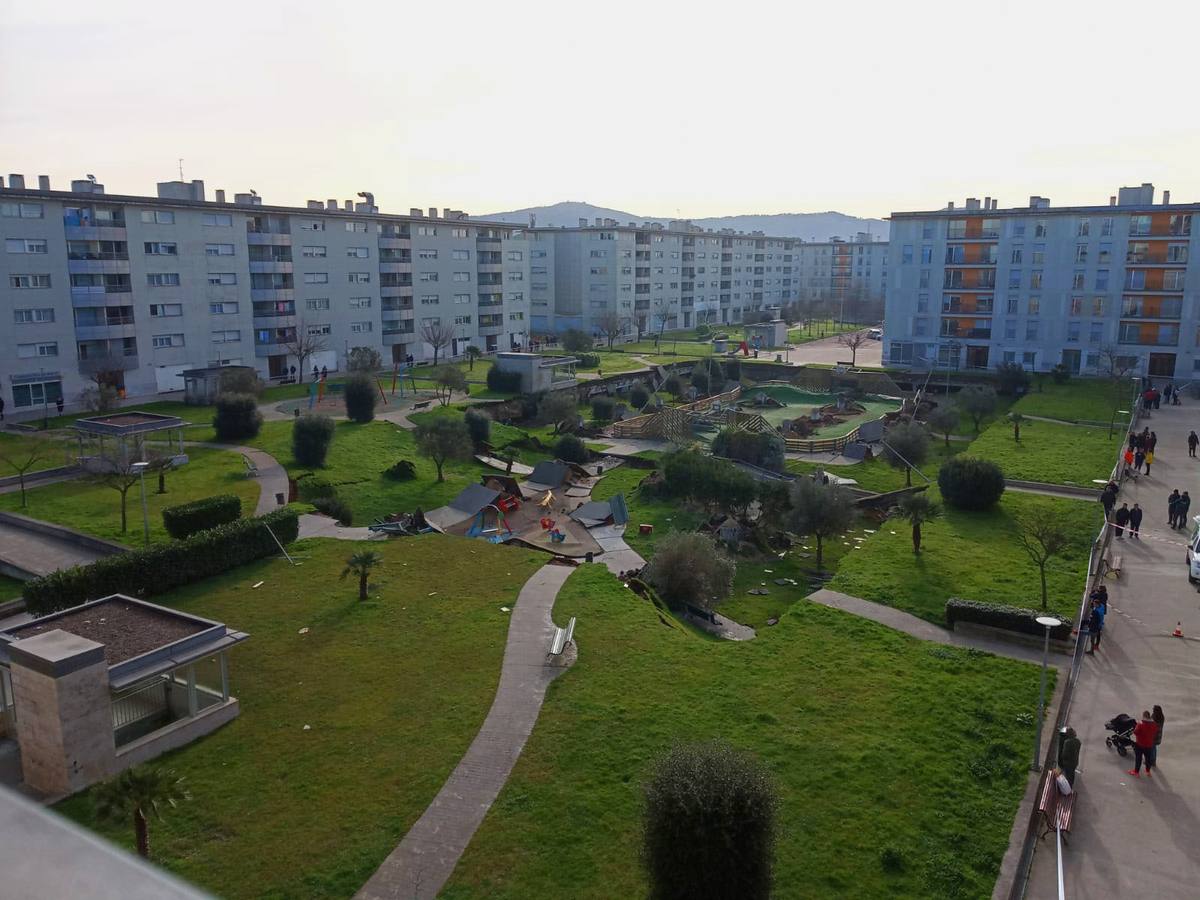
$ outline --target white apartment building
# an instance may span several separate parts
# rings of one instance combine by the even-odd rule
[[[160,183],[157,197],[110,195],[91,178],[72,182],[71,191],[53,191],[43,175],[34,190],[17,174],[0,183],[0,299],[0,393],[9,412],[43,408],[62,396],[70,404],[99,378],[132,396],[181,389],[184,369],[231,364],[254,365],[266,379],[293,378],[295,337],[306,334],[319,346],[305,367],[343,369],[348,351],[361,345],[380,349],[386,363],[433,357],[433,348],[421,339],[423,323],[439,321],[454,333],[441,355],[460,355],[469,343],[486,350],[504,350],[527,341],[530,327],[530,243],[523,228],[471,219],[460,212],[411,209],[409,216],[381,215],[369,193],[362,202],[309,201],[306,208],[266,206],[253,192],[207,201],[202,181]]]
[[[879,301],[886,296],[888,261],[888,242],[875,240],[871,234],[860,232],[850,242],[835,237],[826,242],[805,242],[797,245],[798,299],[822,301],[828,304],[850,297]]]
[[[884,365],[984,369],[1015,361],[1030,370],[1045,371],[1060,363],[1074,373],[1099,374],[1112,370],[1113,360],[1141,375],[1187,378],[1200,371],[1200,269],[1192,223],[1200,204],[1171,204],[1168,191],[1156,205],[1153,184],[1121,189],[1103,206],[1053,208],[1047,198],[1032,196],[1026,208],[999,209],[997,199],[968,199],[964,208],[892,214],[884,340]]]

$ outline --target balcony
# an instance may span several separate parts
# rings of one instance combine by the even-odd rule
[[[128,275],[130,271],[130,266],[127,255],[110,259],[84,259],[68,258],[68,274],[119,274]]]
[[[501,273],[485,273],[481,272],[478,277],[478,285],[481,287],[498,287],[503,284]]]
[[[78,360],[78,369],[81,374],[92,375],[99,373],[113,371],[129,371],[139,368],[139,361],[136,348],[127,351],[117,347],[107,351],[103,350],[94,351],[89,349],[85,349],[85,345],[80,345],[80,352],[86,354]]]
[[[502,295],[480,295],[477,305],[481,309],[502,307],[503,303]],[[485,297],[490,298],[485,300]]]
[[[294,272],[293,262],[280,260],[262,261],[251,260],[248,264],[250,273],[255,274],[290,274]]]
[[[412,270],[412,265],[411,261],[388,260],[381,260],[379,264],[379,271],[381,274],[407,274],[411,276]]]
[[[286,288],[270,288],[258,289],[252,288],[250,292],[252,301],[259,302],[294,302],[294,289]]]
[[[404,285],[382,285],[380,288],[380,296],[384,299],[402,299],[406,298],[411,301],[413,294],[413,287],[411,283]]]
[[[414,307],[412,297],[406,298],[384,298],[381,302],[381,310],[384,312],[390,312],[411,311]]]
[[[992,335],[992,329],[988,328],[980,328],[966,329],[962,328],[954,329],[943,328],[940,334],[941,337],[948,337],[964,339],[990,339]]]
[[[110,339],[119,339],[136,337],[136,329],[133,316],[122,318],[110,319],[103,323],[75,324],[74,331],[77,341],[106,341]]]

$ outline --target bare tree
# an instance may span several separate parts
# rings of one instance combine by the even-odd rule
[[[868,331],[856,331],[839,335],[837,339],[837,343],[851,350],[852,357],[851,366],[856,365],[856,358],[857,350],[868,341]]]
[[[433,365],[437,366],[441,350],[452,344],[455,336],[455,329],[453,325],[442,319],[427,319],[422,322],[419,333],[422,340],[433,347],[434,353]]]
[[[139,470],[134,467],[135,460],[128,454],[117,450],[102,453],[94,458],[93,464],[96,468],[91,479],[97,484],[113,489],[120,495],[121,533],[127,533],[127,494],[130,488],[137,484],[141,476]]]
[[[633,317],[637,333],[637,340],[641,341],[643,336],[647,330],[648,318],[648,313],[644,310],[636,310]]]
[[[1048,598],[1046,575],[1046,565],[1052,557],[1063,555],[1070,545],[1069,535],[1063,525],[1055,518],[1043,515],[1038,517],[1024,516],[1017,519],[1018,529],[1016,539],[1039,570],[1041,591],[1041,606],[1043,610],[1047,608]]]
[[[298,382],[303,383],[306,370],[306,363],[314,355],[328,349],[328,343],[325,335],[310,332],[305,320],[301,317],[296,320],[296,324],[289,337],[280,342],[288,354],[296,358],[298,370]]]
[[[21,508],[27,508],[26,497],[25,477],[37,464],[52,458],[51,447],[52,442],[38,439],[25,444],[19,444],[11,449],[5,450],[4,445],[0,443],[0,461],[13,469],[17,476],[21,498]]]
[[[662,297],[658,297],[654,302],[655,315],[659,322],[659,329],[658,338],[660,342],[665,329],[666,324],[676,303],[676,301]]]
[[[1109,345],[1101,348],[1099,353],[1101,374],[1112,384],[1112,407],[1110,419],[1109,437],[1111,438],[1115,429],[1116,417],[1123,399],[1128,399],[1128,396],[1123,397],[1122,384],[1126,386],[1137,364],[1137,359],[1122,353],[1118,347]]]
[[[599,333],[607,342],[608,349],[612,350],[615,339],[622,333],[625,323],[621,316],[614,310],[607,310],[593,322]]]

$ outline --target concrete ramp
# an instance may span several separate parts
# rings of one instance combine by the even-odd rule
[[[0,512],[0,573],[22,580],[30,580],[58,570],[91,563],[103,557],[126,551],[127,547],[100,539],[63,527],[12,513]]]

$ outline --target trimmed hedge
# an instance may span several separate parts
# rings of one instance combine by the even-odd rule
[[[477,450],[481,449],[490,442],[490,428],[492,420],[485,412],[470,408],[464,413],[464,421],[470,434],[473,446]]]
[[[599,354],[589,353],[580,353],[575,354],[578,361],[578,365],[583,368],[599,368],[601,361]]]
[[[172,538],[184,539],[198,532],[237,520],[241,514],[241,501],[236,495],[216,495],[188,503],[164,508],[161,513],[165,528]]]
[[[144,598],[164,593],[279,552],[279,548],[268,529],[285,545],[297,539],[299,526],[298,512],[284,507],[261,517],[240,519],[195,534],[185,539],[105,557],[89,565],[58,571],[26,583],[22,591],[28,610],[36,617],[116,593]]]
[[[487,387],[491,390],[500,393],[519,393],[521,386],[521,377],[519,372],[511,371],[503,371],[494,366],[488,370],[486,378]]]
[[[1046,629],[1035,621],[1038,617],[1049,613],[1035,610],[982,602],[952,598],[946,601],[945,614],[947,624],[952,630],[956,621],[968,622],[1036,636],[1042,638]],[[1054,613],[1063,624],[1051,630],[1051,637],[1056,640],[1069,641],[1072,635],[1073,623]]]

